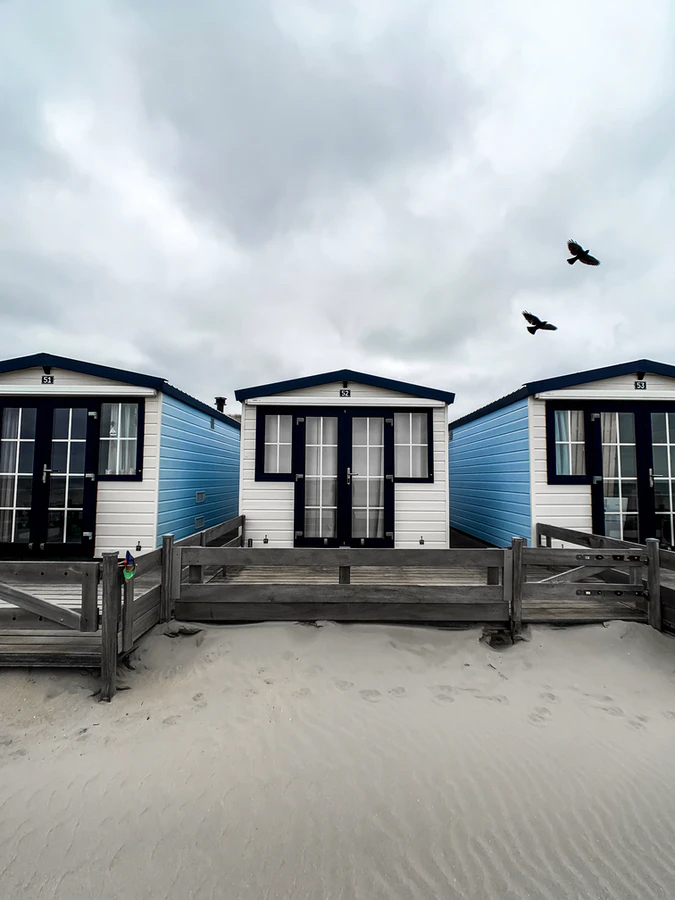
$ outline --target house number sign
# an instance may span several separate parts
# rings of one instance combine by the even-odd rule
[[[344,389],[340,389],[340,397],[345,398],[350,397],[351,395],[351,390],[346,388],[342,388]]]
[[[43,375],[41,381],[42,385],[53,385],[54,383],[54,376],[52,375]]]
[[[643,380],[639,380],[635,381],[634,386],[636,390],[647,390],[647,382]]]

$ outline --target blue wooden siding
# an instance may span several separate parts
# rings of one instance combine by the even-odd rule
[[[528,399],[524,398],[518,402],[454,429],[452,439],[449,443],[450,522],[453,527],[497,546],[509,545],[512,537],[522,537],[531,540],[530,474],[528,416]]]
[[[202,529],[195,527],[195,518],[204,516],[204,527],[208,528],[238,514],[239,471],[240,459],[240,430],[217,419],[211,429],[211,417],[165,394],[162,399],[157,542],[159,546],[163,534],[173,533],[177,540]],[[204,502],[197,502],[197,492],[205,492]]]

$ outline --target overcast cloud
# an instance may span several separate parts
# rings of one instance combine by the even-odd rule
[[[534,379],[643,356],[675,364],[675,195],[675,33],[670,0],[571,0],[563,5],[531,0],[480,0],[465,4],[400,0],[248,0],[226,3],[221,0],[58,0],[4,0],[0,13],[0,358],[44,351],[160,375],[208,402],[225,393],[234,412],[234,388],[345,367],[456,391],[456,416]],[[575,238],[603,261],[599,269],[565,264],[567,238]],[[529,336],[520,313],[526,308],[559,325],[559,332]]]

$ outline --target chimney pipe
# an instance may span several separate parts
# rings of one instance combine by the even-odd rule
[[[215,402],[217,410],[222,413],[224,410],[226,403],[226,397],[216,397]]]

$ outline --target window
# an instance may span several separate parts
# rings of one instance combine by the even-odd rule
[[[292,415],[266,414],[265,419],[264,462],[264,474],[291,474],[292,420]]]
[[[140,405],[136,403],[114,402],[101,404],[101,413],[99,463],[99,475],[106,476],[136,477],[140,474],[139,449],[139,433]]]
[[[555,473],[559,476],[586,476],[585,441],[584,414],[582,410],[558,409],[555,413]]]
[[[432,480],[430,444],[429,437],[431,430],[431,413],[426,412],[397,412],[394,416],[394,471],[396,480],[416,480],[425,481]]]

